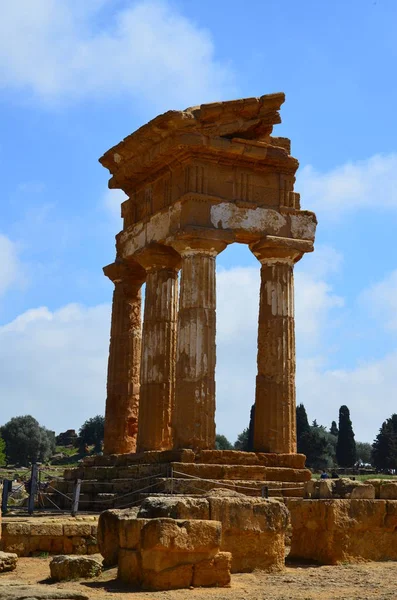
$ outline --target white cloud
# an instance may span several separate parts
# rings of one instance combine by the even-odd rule
[[[395,270],[387,275],[382,281],[378,282],[362,293],[360,299],[362,303],[370,314],[376,318],[380,319],[386,328],[393,330],[397,330],[397,270]]]
[[[397,153],[392,153],[387,155],[379,154],[365,160],[347,163],[324,173],[317,172],[310,164],[300,170],[298,175],[296,189],[300,191],[305,208],[324,213],[327,218],[333,217],[337,218],[340,214],[362,208],[370,208],[397,209]]]
[[[56,0],[42,0],[38,2],[21,0],[4,5],[0,22],[0,81],[6,86],[30,90],[43,101],[51,103],[90,97],[105,97],[126,95],[163,108],[173,106],[181,108],[192,103],[222,99],[224,91],[231,88],[232,76],[229,69],[215,60],[213,43],[209,33],[178,13],[166,0],[144,0],[126,4],[119,9],[109,0],[92,0],[60,2]]]
[[[24,414],[31,414],[48,427],[60,431],[72,427],[79,427],[86,419],[104,411],[106,392],[106,375],[110,317],[110,306],[104,305],[88,308],[71,304],[53,312],[44,307],[27,311],[10,323],[0,328],[0,396],[3,400],[1,419],[3,423],[13,416]]]
[[[4,235],[0,234],[0,297],[6,293],[11,288],[22,283],[24,279],[21,263],[18,256],[17,245]]]
[[[7,399],[2,411],[2,422],[15,415],[30,413],[46,426],[58,431],[80,426],[85,419],[104,411],[106,392],[106,377],[110,320],[110,305],[103,305],[90,308],[72,304],[53,311],[45,307],[29,310],[10,323],[0,328],[0,397]],[[327,365],[328,351],[326,330],[334,314],[339,315],[344,300],[335,295],[327,278],[322,266],[317,274],[308,261],[296,275],[296,322],[298,357],[297,374],[297,399],[305,404],[310,418],[328,426],[337,418],[340,405],[345,403],[349,406],[357,439],[371,442],[382,422],[395,410],[395,390],[397,386],[397,350],[380,359],[361,364],[351,368],[330,369]],[[254,402],[256,369],[256,349],[259,294],[259,264],[258,267],[220,269],[217,278],[217,428],[233,441],[248,423],[250,406]],[[322,263],[321,254],[334,257],[333,249],[320,249],[318,265]]]
[[[325,368],[321,360],[311,359],[298,361],[297,376],[297,400],[304,403],[310,420],[316,418],[318,422],[329,427],[332,421],[338,418],[339,407],[345,403],[349,408],[357,441],[373,442],[383,421],[396,411],[395,392],[397,388],[397,350],[378,360],[365,363],[351,369],[342,369],[330,370]]]
[[[217,396],[217,430],[234,441],[239,433],[248,425],[250,407],[254,403],[257,353],[257,336],[259,301],[260,267],[258,263],[258,268],[253,267],[220,269],[217,274],[217,370],[216,374]],[[343,258],[331,247],[318,247],[318,259],[310,261],[306,256],[302,261],[302,265],[295,276],[295,302],[297,349],[301,356],[317,350],[321,344],[322,336],[333,314],[333,310],[343,307],[343,299],[333,293],[331,285],[323,278],[337,268]]]

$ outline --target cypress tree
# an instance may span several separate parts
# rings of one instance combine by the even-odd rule
[[[336,449],[336,459],[340,467],[353,467],[357,460],[356,453],[356,447],[353,429],[349,410],[347,406],[344,405],[340,407],[339,414],[339,426],[338,439]]]
[[[250,414],[250,418],[248,434],[248,451],[254,451],[254,431],[255,411],[255,404],[253,404],[251,408]]]
[[[376,438],[372,446],[373,452],[373,458],[375,466],[379,469],[393,469],[397,468],[397,414],[394,414],[383,423],[379,433]]]
[[[303,404],[299,404],[296,408],[297,435],[297,446],[298,452],[305,453],[302,447],[302,437],[304,433],[310,433],[310,427],[307,415],[306,410]]]
[[[330,433],[336,437],[338,437],[339,430],[338,429],[337,425],[335,421],[332,421],[330,431]]]

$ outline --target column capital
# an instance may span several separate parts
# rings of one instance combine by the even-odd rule
[[[179,237],[169,242],[169,245],[173,248],[183,257],[185,257],[199,254],[212,256],[215,257],[227,247],[227,242],[217,239],[212,239],[196,236],[190,237]]]
[[[140,286],[143,284],[146,278],[146,273],[139,263],[131,259],[128,262],[117,259],[115,262],[103,267],[104,274],[114,283],[125,283],[123,282],[135,283]]]
[[[166,269],[170,269],[179,270],[181,265],[181,259],[179,254],[171,247],[154,243],[147,246],[134,255],[134,258],[145,271],[148,272],[155,270]]]
[[[300,260],[304,253],[313,251],[314,247],[312,241],[287,238],[272,236],[265,236],[265,237],[250,245],[250,249],[259,261],[263,264],[269,265],[277,263],[294,264]]]

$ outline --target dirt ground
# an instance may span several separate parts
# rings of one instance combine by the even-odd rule
[[[191,600],[314,600],[378,600],[397,599],[397,563],[390,562],[380,563],[365,563],[357,565],[325,566],[290,565],[282,574],[265,574],[261,572],[233,575],[231,588],[200,588],[162,592],[141,592],[123,588],[116,580],[116,569],[110,569],[94,580],[84,580],[62,583],[52,583],[48,580],[50,558],[20,558],[15,572],[0,574],[0,584],[10,583],[39,584],[45,589],[62,589],[77,592],[95,600],[126,600],[126,593],[135,600],[183,600],[187,598]]]

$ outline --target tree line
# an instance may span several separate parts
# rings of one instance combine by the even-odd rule
[[[356,441],[349,410],[346,405],[340,406],[338,424],[333,420],[330,429],[318,424],[316,420],[309,424],[306,410],[303,404],[299,404],[296,408],[297,436],[297,451],[306,455],[306,465],[310,468],[318,470],[331,468],[336,466],[350,468],[358,464],[374,466],[378,470],[397,469],[397,413],[393,415],[383,423],[373,444]],[[253,435],[255,412],[255,407],[252,405],[249,426],[240,433],[235,443],[231,444],[224,435],[216,435],[216,445],[218,449],[234,449],[248,451],[253,451]]]
[[[310,426],[304,404],[299,404],[296,409],[297,433],[297,450],[307,456],[306,464],[311,469],[326,469],[337,466],[350,468],[358,464],[371,464],[379,470],[397,469],[397,413],[384,421],[373,444],[356,441],[349,409],[344,405],[340,407],[338,424],[333,420],[329,429],[314,420]],[[15,465],[26,466],[35,462],[47,462],[53,455],[62,436],[56,437],[55,433],[42,426],[30,415],[12,418],[0,428],[0,465]],[[90,451],[101,452],[104,438],[104,416],[98,415],[85,421],[79,430],[74,443],[79,452],[83,455]],[[255,408],[253,404],[250,414],[249,426],[240,433],[233,445],[224,435],[218,434],[216,438],[216,448],[224,450],[231,449],[246,451],[253,451],[253,437],[255,414]]]

